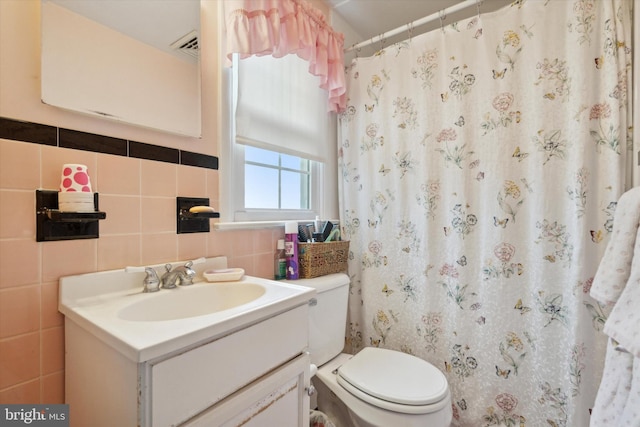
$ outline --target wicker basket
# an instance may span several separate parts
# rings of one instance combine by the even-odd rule
[[[337,242],[313,243],[298,243],[298,253],[300,270],[299,275],[300,278],[312,278],[334,273],[343,272],[347,270],[347,262],[349,251],[349,241],[335,241]]]

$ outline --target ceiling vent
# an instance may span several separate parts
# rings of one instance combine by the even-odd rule
[[[182,37],[178,40],[170,45],[175,50],[195,58],[199,58],[199,48],[198,33],[194,30]]]

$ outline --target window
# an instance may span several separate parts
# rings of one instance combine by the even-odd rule
[[[291,219],[313,219],[322,213],[323,163],[287,154],[236,143],[233,148],[234,156],[234,168],[229,174],[233,176],[231,203],[234,208],[229,219],[224,220],[239,222],[252,221],[279,221]]]
[[[288,55],[284,58],[252,57],[241,60],[234,58],[232,71],[227,74],[230,105],[228,154],[232,160],[230,170],[226,172],[227,182],[222,184],[223,196],[228,202],[229,212],[223,212],[223,221],[279,221],[291,219],[313,219],[317,215],[324,217],[334,212],[327,211],[325,207],[337,204],[332,202],[325,203],[324,190],[335,177],[326,175],[326,171],[335,171],[335,151],[334,120],[327,111],[327,92],[318,87],[319,79],[308,72],[308,63],[294,55]],[[330,197],[337,198],[334,190]]]
[[[310,160],[298,157],[257,148],[246,145],[244,163],[245,185],[244,206],[248,209],[280,209],[307,210],[311,209],[310,196],[310,188],[311,176]]]

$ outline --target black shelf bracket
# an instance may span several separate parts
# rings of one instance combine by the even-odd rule
[[[209,198],[177,197],[176,208],[177,234],[191,233],[208,232],[210,231],[210,219],[220,217],[219,212],[202,212],[196,213],[190,212],[190,208],[197,206],[209,206]]]
[[[99,237],[99,220],[106,219],[106,212],[99,212],[98,203],[98,193],[94,193],[94,200],[95,212],[61,212],[58,208],[58,191],[50,190],[36,190],[36,241],[40,242],[45,241],[52,241],[82,239],[90,239]]]

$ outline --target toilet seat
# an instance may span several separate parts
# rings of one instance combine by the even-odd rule
[[[367,347],[340,366],[337,375],[337,382],[352,394],[365,402],[384,409],[409,414],[423,414],[433,412],[441,409],[449,392],[445,376],[436,367],[421,359],[405,353],[386,349]]]

